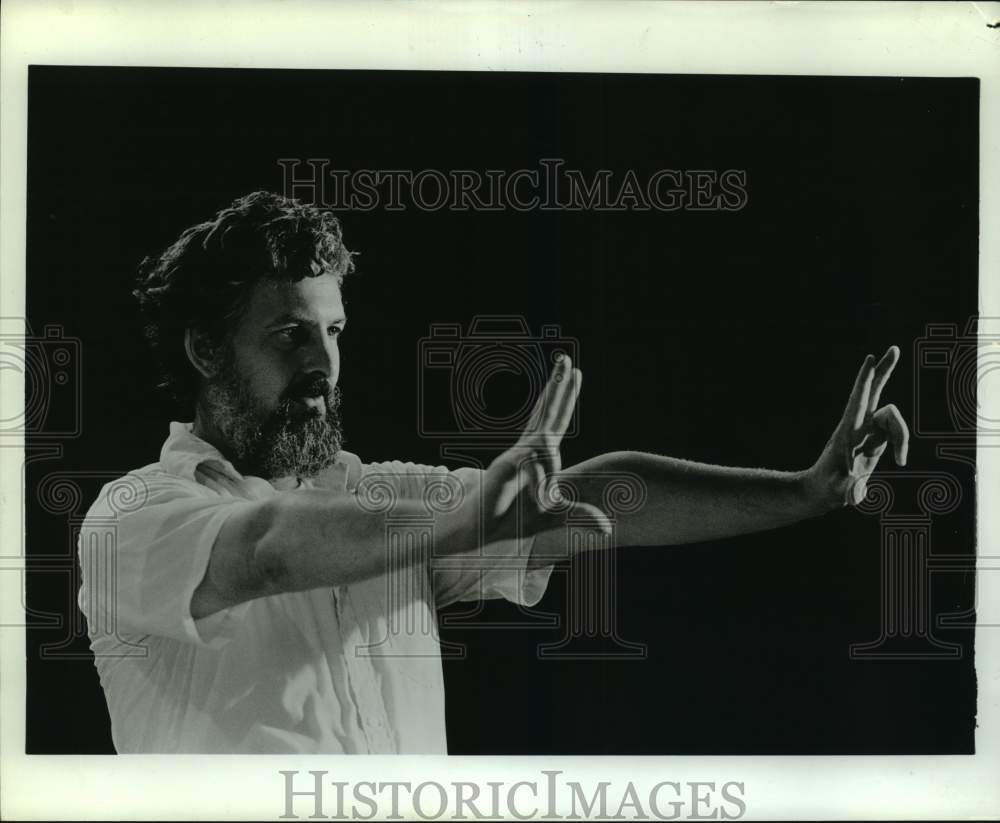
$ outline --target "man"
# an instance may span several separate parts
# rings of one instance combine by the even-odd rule
[[[568,556],[566,521],[601,545],[611,525],[601,508],[601,475],[629,473],[643,482],[647,502],[615,524],[620,545],[671,545],[770,529],[862,500],[868,476],[890,443],[900,466],[905,463],[909,431],[896,407],[878,401],[900,353],[894,346],[876,363],[869,355],[860,369],[843,417],[819,459],[806,471],[784,472],[717,467],[636,452],[613,452],[563,470],[558,452],[581,386],[581,374],[565,356],[557,362],[520,440],[483,470],[366,462],[341,448],[338,339],[348,324],[340,288],[353,267],[335,216],[273,194],[257,191],[184,233],[162,256],[144,261],[136,292],[169,390],[190,409],[192,423],[172,423],[158,461],[104,487],[80,532],[80,554],[85,582],[80,594],[119,752],[446,753],[443,684],[434,610],[455,600],[500,597],[531,606],[542,597],[555,558]]]

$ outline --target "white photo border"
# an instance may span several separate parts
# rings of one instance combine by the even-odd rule
[[[980,315],[1000,317],[1000,204],[1000,30],[987,25],[1000,20],[1000,3],[970,3],[560,2],[324,3],[296,0],[236,3],[150,0],[129,3],[31,0],[7,0],[0,11],[0,140],[0,317],[25,317],[26,132],[29,64],[262,68],[387,69],[710,74],[980,77]],[[641,793],[660,781],[743,781],[747,819],[874,819],[991,818],[1000,812],[1000,588],[1000,575],[980,559],[975,660],[979,684],[975,756],[755,757],[553,757],[59,756],[25,755],[24,629],[0,629],[0,817],[7,819],[278,819],[285,809],[281,770],[325,770],[336,780],[538,780],[542,769],[558,769],[584,784],[605,780],[631,781]],[[998,510],[985,503],[1000,500],[1000,454],[981,439],[978,454],[978,545],[980,555],[998,555]],[[23,493],[18,450],[5,448],[2,465],[2,540],[5,547],[22,545]],[[23,574],[6,560],[0,568],[0,625],[23,624]],[[24,386],[16,372],[1,374],[0,403],[3,420],[19,415]],[[1000,398],[981,381],[983,414],[1000,420]]]

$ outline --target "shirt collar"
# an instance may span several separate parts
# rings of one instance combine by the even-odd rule
[[[161,466],[169,472],[194,481],[197,467],[206,463],[236,482],[244,479],[235,468],[214,446],[193,434],[193,423],[185,423],[173,421],[169,425],[169,435],[161,449],[160,458]]]
[[[206,464],[235,482],[243,485],[261,483],[271,486],[269,482],[259,478],[245,477],[211,444],[193,434],[193,423],[171,421],[169,425],[169,435],[163,445],[160,455],[160,464],[168,472],[197,482],[196,469]],[[337,491],[344,491],[355,486],[361,474],[362,466],[358,456],[342,450],[335,464],[323,477],[321,483],[322,487]],[[311,481],[307,481],[299,486],[309,488],[316,485]]]

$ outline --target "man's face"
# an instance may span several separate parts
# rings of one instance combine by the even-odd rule
[[[259,281],[233,333],[219,375],[205,387],[206,411],[227,442],[234,462],[242,472],[272,479],[291,476],[314,476],[334,462],[342,442],[337,383],[340,367],[338,339],[347,322],[339,285],[334,276],[327,274],[290,283]]]

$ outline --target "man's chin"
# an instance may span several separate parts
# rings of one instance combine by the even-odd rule
[[[233,373],[228,380],[213,386],[207,400],[209,416],[218,421],[217,426],[229,442],[230,449],[224,450],[241,472],[268,479],[274,479],[291,475],[314,476],[335,463],[340,452],[343,434],[339,412],[340,396],[336,387],[325,395],[290,397],[283,397],[275,409],[265,413],[256,401],[247,383]]]
[[[306,416],[290,416],[283,423],[265,431],[255,451],[257,459],[253,461],[267,479],[296,475],[304,477],[313,477],[335,463],[341,447],[342,437],[339,425],[326,414],[324,405],[322,409],[310,409]]]

